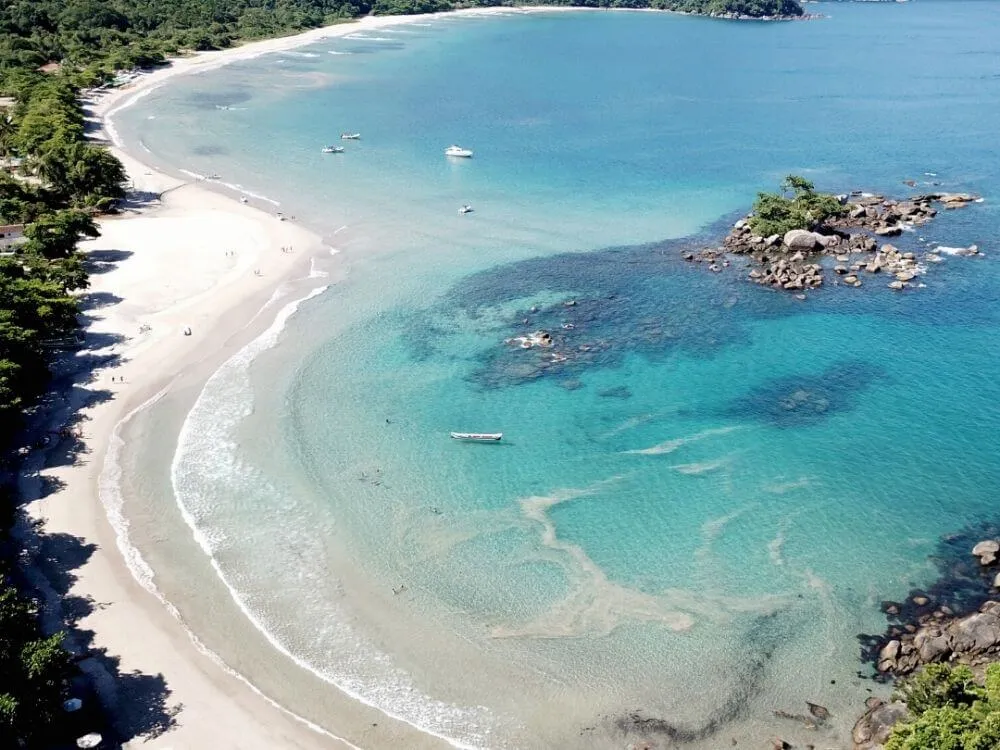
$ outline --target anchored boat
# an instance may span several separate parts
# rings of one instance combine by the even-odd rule
[[[471,158],[473,155],[473,151],[457,145],[451,145],[445,151],[445,155],[450,157]]]
[[[328,154],[337,153],[342,153],[345,151],[344,147],[338,146],[327,146],[322,149],[322,153]]]
[[[358,140],[362,137],[360,133],[342,133],[340,137],[344,140]]]
[[[450,434],[451,438],[464,441],[485,442],[494,442],[502,439],[503,433],[474,433],[452,432]]]

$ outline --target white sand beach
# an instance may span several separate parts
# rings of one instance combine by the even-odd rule
[[[278,706],[199,648],[178,616],[132,574],[122,551],[128,548],[110,523],[98,489],[112,431],[127,415],[149,401],[177,376],[235,350],[254,334],[247,324],[266,325],[257,314],[281,283],[307,276],[310,258],[318,252],[329,255],[318,236],[289,221],[217,193],[196,182],[184,182],[154,170],[118,148],[109,119],[116,110],[174,76],[211,69],[232,62],[370,28],[406,23],[413,17],[371,18],[183,59],[94,98],[89,108],[129,173],[133,201],[126,213],[100,220],[101,238],[80,244],[100,272],[93,273],[85,307],[87,345],[59,366],[65,382],[40,428],[54,435],[71,425],[76,437],[53,439],[48,446],[31,452],[21,483],[31,517],[42,520],[46,537],[65,535],[93,551],[72,565],[55,558],[56,567],[71,568],[67,587],[52,598],[78,597],[91,604],[75,626],[90,637],[88,643],[70,641],[72,650],[102,651],[118,660],[117,673],[162,676],[170,709],[157,731],[134,737],[126,747],[236,749],[358,747],[302,720]],[[129,703],[97,659],[85,659],[81,665],[92,674],[106,703]],[[411,737],[397,747],[440,747],[442,741],[425,736]],[[392,721],[386,718],[379,741],[393,737]],[[370,727],[373,709],[356,704]],[[335,732],[340,723],[333,715],[322,720]]]

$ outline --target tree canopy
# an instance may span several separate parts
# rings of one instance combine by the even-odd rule
[[[749,225],[755,234],[766,237],[777,234],[782,235],[793,229],[813,230],[829,218],[841,215],[846,209],[835,196],[816,192],[813,183],[799,176],[789,174],[781,185],[782,193],[759,193],[753,207]]]
[[[986,669],[983,684],[977,682],[971,669],[965,666],[953,666],[945,664],[931,664],[901,685],[898,697],[906,701],[913,718],[895,726],[885,746],[885,750],[994,750],[1000,746],[1000,664],[992,664]]]

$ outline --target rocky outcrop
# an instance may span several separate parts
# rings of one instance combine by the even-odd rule
[[[994,563],[997,559],[997,555],[1000,550],[1000,542],[993,540],[985,540],[976,544],[972,550],[972,555],[979,558],[980,564],[985,566]]]
[[[845,207],[844,215],[833,218],[814,231],[795,229],[781,235],[762,236],[754,233],[750,216],[738,220],[724,239],[721,247],[706,249],[699,253],[689,252],[684,255],[685,260],[709,263],[709,270],[719,272],[728,267],[732,255],[746,255],[750,269],[747,279],[758,284],[798,293],[824,285],[826,271],[831,270],[840,277],[833,283],[838,286],[860,287],[864,284],[860,274],[888,273],[893,277],[886,282],[890,289],[900,291],[914,285],[928,263],[941,262],[938,253],[926,253],[919,260],[913,252],[901,252],[891,244],[879,242],[881,238],[900,236],[906,228],[926,223],[937,214],[936,204],[948,207],[962,207],[980,199],[972,195],[933,193],[914,196],[905,200],[888,199],[880,195],[856,192],[839,198]],[[964,248],[944,248],[947,255],[963,255]],[[824,262],[824,256],[833,256],[837,263]]]
[[[877,698],[870,698],[867,704],[867,710],[855,725],[852,731],[852,738],[854,750],[881,750],[887,740],[894,725],[907,717],[908,713],[906,705],[898,701],[887,703]]]
[[[985,601],[976,612],[958,617],[947,606],[937,607],[927,596],[915,595],[911,600],[920,613],[915,622],[889,629],[888,638],[879,648],[875,666],[879,673],[896,676],[908,674],[923,665],[938,662],[955,662],[975,666],[1000,659],[1000,601]],[[975,544],[970,552],[985,567],[996,564],[1000,547],[1000,541],[988,539]],[[993,580],[994,586],[1000,582],[1000,573]],[[898,607],[891,605],[897,613]]]

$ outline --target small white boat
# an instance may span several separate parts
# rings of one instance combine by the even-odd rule
[[[451,438],[458,440],[466,441],[485,442],[498,441],[502,439],[503,433],[474,433],[452,432],[450,434]]]
[[[338,146],[327,146],[322,149],[322,153],[326,154],[341,153],[345,151],[344,147]]]
[[[475,210],[469,205],[467,204],[462,206],[459,210],[459,214],[465,214],[473,212]]]
[[[473,151],[468,149],[463,148],[457,145],[451,145],[445,151],[445,155],[450,157],[471,158],[473,155]]]
[[[342,133],[340,138],[344,140],[357,140],[361,139],[361,133]]]

